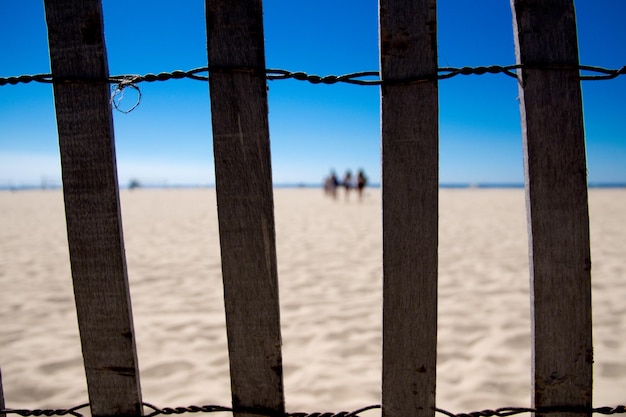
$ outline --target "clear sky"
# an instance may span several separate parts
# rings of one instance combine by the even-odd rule
[[[371,182],[380,182],[380,95],[378,86],[316,85],[294,80],[269,81],[269,114],[274,183],[320,183],[332,168],[341,176],[345,170],[364,169]],[[134,178],[147,185],[214,184],[208,82],[189,80],[171,81],[139,84],[143,95],[139,107],[127,115],[114,111],[115,132],[120,184],[125,185]],[[440,183],[523,183],[522,150],[517,85],[515,79],[501,75],[460,76],[440,81]],[[324,75],[379,70],[377,0],[265,0],[264,9],[267,67]],[[105,30],[111,75],[158,73],[207,66],[204,8],[203,0],[181,0],[175,3],[161,0],[104,0]],[[0,187],[48,184],[60,185],[60,164],[51,84],[30,84],[0,86]],[[439,67],[452,67],[515,64],[510,0],[439,0],[438,5]],[[589,183],[626,183],[626,75],[610,81],[583,81],[583,91]],[[50,73],[43,0],[0,1],[0,77]],[[581,64],[615,68],[626,66],[626,0],[576,0]],[[134,101],[130,90],[123,104]]]

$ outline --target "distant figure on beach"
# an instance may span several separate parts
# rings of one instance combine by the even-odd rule
[[[367,183],[367,179],[364,174],[363,170],[359,170],[357,177],[357,190],[360,201],[362,199],[363,191]]]
[[[129,183],[128,188],[129,190],[133,190],[141,187],[141,186],[140,182],[136,179],[131,179]]]
[[[334,170],[332,170],[329,176],[325,178],[324,183],[324,190],[326,194],[326,195],[330,196],[334,199],[336,199],[337,195],[337,188],[339,184],[339,182]]]
[[[353,186],[352,181],[352,175],[350,170],[347,170],[343,178],[342,185],[344,186],[345,190],[345,195],[346,201],[349,197],[350,190]]]

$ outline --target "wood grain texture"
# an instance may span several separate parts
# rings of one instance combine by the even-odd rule
[[[406,1],[402,0],[380,0],[380,21],[382,128],[383,257],[383,353],[382,404],[384,417],[433,416],[435,404],[437,324],[438,168],[438,112],[436,6],[435,0]],[[403,80],[415,77],[431,77],[428,81],[401,86]]]
[[[252,408],[278,414],[284,413],[281,343],[272,183],[264,48],[262,6],[260,0],[248,0],[235,2],[228,0],[207,0],[206,5],[210,78],[209,83],[211,103],[218,212],[233,404],[238,416],[246,415],[245,410]]]
[[[591,272],[585,148],[580,82],[577,69],[542,70],[537,67],[576,67],[579,63],[574,5],[572,0],[512,0],[517,58],[517,63],[529,67],[519,72],[522,85],[520,91],[531,270],[533,341],[533,376],[534,392],[533,405],[537,407],[560,405],[592,407],[592,371]],[[559,413],[561,417],[579,415],[571,413]]]
[[[72,83],[54,82],[54,92],[62,168],[62,174],[69,248],[79,327],[92,414],[96,416],[129,415],[142,415],[141,395],[122,231],[109,86],[107,82],[91,83]],[[52,73],[55,78],[77,78],[91,80],[103,80],[109,77],[104,40],[101,2],[97,0],[76,2],[69,0],[45,0],[45,6]]]

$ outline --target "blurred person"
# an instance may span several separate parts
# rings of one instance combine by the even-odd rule
[[[367,184],[367,179],[363,171],[364,170],[359,170],[357,176],[357,180],[356,184],[359,200],[359,201],[362,200],[363,191],[364,189]]]
[[[329,176],[325,178],[324,185],[324,190],[326,195],[330,196],[334,199],[336,199],[337,195],[337,188],[339,184],[339,182],[334,170],[331,170],[331,172]]]
[[[345,197],[347,201],[349,198],[350,190],[353,186],[352,180],[352,174],[350,170],[347,170],[343,178],[342,185],[344,186],[345,190]]]

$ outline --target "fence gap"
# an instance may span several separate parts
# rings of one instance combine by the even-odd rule
[[[142,415],[140,386],[121,221],[109,84],[105,81],[109,76],[103,28],[101,0],[88,0],[77,2],[70,0],[46,0],[45,5],[52,75],[57,80],[54,84],[54,93],[59,140],[69,249],[79,327],[92,416],[133,415]],[[83,83],[58,81],[65,78],[103,81]]]
[[[533,407],[566,406],[590,408],[592,404],[592,341],[590,252],[586,165],[581,92],[579,77],[576,23],[573,0],[510,0],[513,8],[517,63],[526,66],[520,72],[520,93],[530,257],[531,276],[533,339]],[[558,417],[580,417],[581,413],[557,413]]]
[[[383,256],[383,360],[382,395],[383,417],[404,417],[410,415],[429,417],[434,415],[436,374],[437,315],[438,209],[438,104],[436,7],[436,0],[379,0],[380,21],[382,133]],[[402,80],[416,77],[429,77],[427,81],[401,86]]]
[[[274,214],[268,119],[267,88],[265,76],[263,21],[261,0],[206,0],[206,10],[208,45],[208,58],[210,70],[209,85],[211,102],[218,213],[233,405],[236,415],[244,416],[247,408],[261,409],[281,416],[284,411],[284,402]]]

